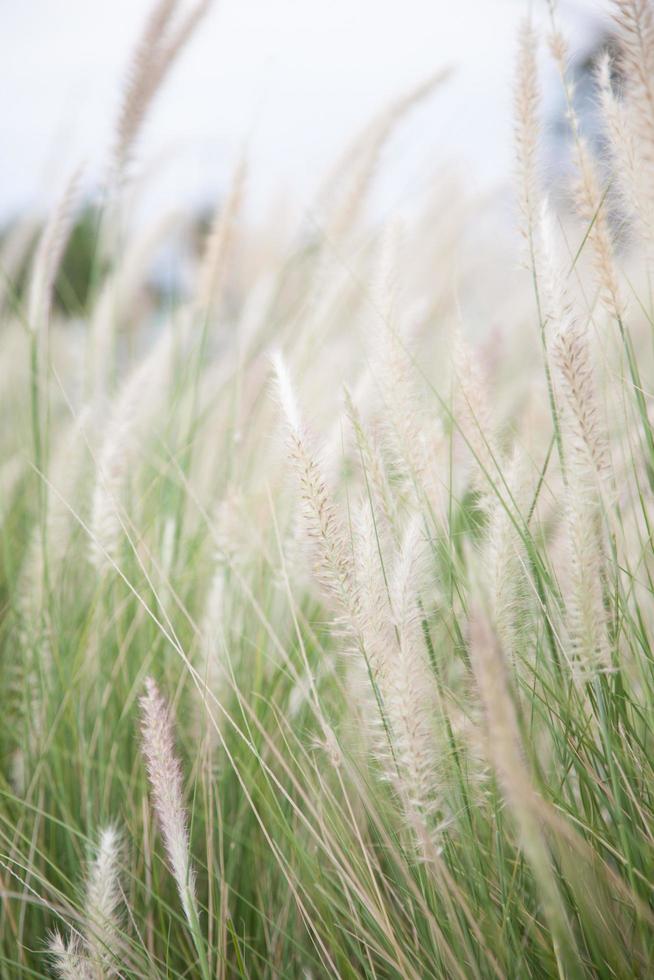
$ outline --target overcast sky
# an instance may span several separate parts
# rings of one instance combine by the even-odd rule
[[[471,181],[482,183],[499,179],[507,167],[510,150],[510,86],[516,26],[531,4],[527,0],[292,0],[218,0],[159,94],[138,151],[141,161],[160,161],[149,193],[157,206],[210,203],[223,187],[245,140],[252,166],[250,193],[255,207],[263,207],[279,188],[308,206],[320,176],[360,126],[389,100],[443,65],[455,68],[453,79],[405,124],[387,164],[395,175],[394,193],[403,194],[441,159],[461,161],[469,169]],[[0,0],[0,133],[2,140],[0,221],[29,207],[44,207],[71,167],[82,161],[90,179],[97,179],[105,162],[127,62],[152,0]],[[602,0],[569,0],[563,6],[574,38],[585,38]]]

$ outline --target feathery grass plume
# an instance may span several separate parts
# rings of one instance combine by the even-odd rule
[[[131,60],[127,75],[127,82],[117,122],[115,142],[112,157],[115,178],[120,181],[124,175],[134,145],[154,97],[177,56],[209,8],[211,0],[199,0],[174,31],[171,25],[179,0],[159,0],[152,9]]]
[[[408,332],[397,319],[397,270],[399,250],[399,231],[397,225],[390,225],[385,230],[380,243],[377,266],[370,289],[374,321],[372,332],[372,373],[380,392],[384,410],[381,419],[384,445],[393,464],[406,481],[408,489],[419,507],[426,501],[434,521],[442,520],[448,480],[445,471],[447,446],[441,419],[428,415],[424,408],[417,382],[418,373],[411,353]]]
[[[596,392],[588,330],[575,314],[567,289],[566,279],[555,237],[555,231],[549,207],[544,203],[541,216],[541,240],[543,256],[543,303],[551,337],[549,343],[556,372],[557,388],[566,410],[570,463],[576,467],[580,477],[587,479],[592,476],[596,488],[601,490],[609,467],[606,427],[602,420]]]
[[[640,146],[640,158],[650,171],[654,163],[654,14],[650,0],[614,0],[614,19],[617,26],[620,48],[618,65],[623,76],[623,92],[633,117],[632,131]]]
[[[455,334],[453,356],[455,380],[454,411],[457,431],[463,437],[467,450],[472,454],[472,465],[471,480],[473,488],[479,492],[483,501],[487,499],[489,492],[489,481],[493,481],[497,472],[496,424],[492,410],[485,377],[479,357],[458,328]]]
[[[347,686],[349,700],[353,710],[355,737],[363,736],[364,750],[372,754],[384,773],[394,775],[392,753],[385,700],[386,696],[387,658],[397,643],[393,627],[385,562],[392,559],[386,528],[377,525],[371,502],[365,499],[355,512],[353,520],[354,570],[356,585],[357,612],[356,631],[360,656],[351,657],[347,665]]]
[[[85,909],[86,925],[84,933],[91,959],[97,966],[102,977],[111,977],[120,975],[121,969],[117,956],[117,950],[120,944],[122,929],[120,910],[123,900],[120,878],[120,868],[122,848],[122,837],[115,827],[109,826],[102,831],[96,856],[88,872]]]
[[[613,243],[606,211],[606,192],[601,188],[596,169],[587,141],[578,135],[576,156],[579,175],[576,191],[578,213],[587,226],[588,232],[588,239],[592,249],[597,279],[603,302],[610,315],[621,321],[624,316],[624,304],[619,283],[615,260]]]
[[[15,720],[15,730],[20,733],[20,741],[11,755],[9,770],[9,781],[16,795],[22,798],[26,798],[34,770],[32,764],[39,756],[44,741],[46,706],[38,686],[38,679],[35,674],[34,665],[36,658],[32,657],[32,662],[28,665],[26,677],[9,680],[7,696],[7,710],[10,717]],[[13,709],[16,703],[21,704],[18,712]]]
[[[45,603],[43,542],[40,533],[35,533],[30,541],[17,586],[15,602],[16,629],[13,633],[20,656],[17,664],[13,665],[10,693],[14,694],[7,704],[17,704],[17,729],[22,735],[12,759],[12,782],[16,791],[22,796],[26,793],[32,772],[27,766],[38,761],[43,749],[47,730],[49,681],[53,667],[52,646],[52,634]]]
[[[525,759],[515,707],[510,689],[506,663],[500,646],[486,614],[478,606],[471,611],[469,626],[469,640],[470,658],[485,716],[487,753],[496,773],[503,794],[512,812],[520,833],[521,843],[539,887],[539,892],[550,929],[561,976],[576,976],[577,970],[568,973],[569,964],[577,962],[574,941],[556,879],[544,831],[545,804],[534,788]]]
[[[608,190],[601,194],[596,168],[586,141],[580,134],[579,123],[572,100],[572,88],[565,71],[565,43],[559,34],[555,32],[554,54],[557,59],[565,92],[569,118],[574,142],[575,154],[579,176],[577,199],[577,211],[587,223],[586,237],[591,247],[600,297],[608,315],[617,322],[633,387],[633,392],[643,424],[643,438],[646,452],[654,457],[654,439],[648,417],[648,411],[643,384],[631,334],[625,327],[624,321],[626,308],[614,259],[613,246],[605,204]],[[551,8],[554,0],[549,0]]]
[[[521,513],[525,498],[525,486],[524,461],[517,446],[503,469],[503,483],[498,495],[494,495],[490,502],[486,536],[481,557],[488,583],[488,592],[492,622],[500,643],[508,658],[513,662],[519,647],[519,636],[517,620],[525,590],[524,555],[524,546],[519,529],[523,517]]]
[[[392,561],[393,550],[388,531],[378,519],[374,511],[374,504],[364,499],[354,520],[355,540],[354,563],[357,588],[357,602],[359,613],[359,626],[367,659],[374,681],[381,686],[387,674],[388,658],[396,644],[396,638],[390,598],[388,576],[391,568],[386,565]]]
[[[572,134],[572,153],[576,171],[573,193],[577,212],[585,226],[585,232],[590,246],[601,299],[610,316],[621,322],[624,314],[624,304],[618,279],[612,238],[607,214],[606,189],[602,188],[594,159],[587,140],[582,134],[578,115],[574,105],[573,84],[569,77],[568,63],[569,59],[567,42],[556,25],[550,38],[550,49],[558,70],[566,102],[566,117]],[[553,0],[548,1],[554,21]]]
[[[289,442],[290,456],[296,471],[300,489],[305,528],[314,556],[314,573],[327,594],[335,598],[352,626],[357,620],[357,602],[352,558],[348,547],[346,533],[340,515],[328,489],[319,459],[311,447],[282,352],[276,351],[272,358],[278,398],[284,418]]]
[[[216,559],[205,608],[201,630],[202,663],[200,671],[202,677],[206,679],[207,685],[214,693],[218,681],[223,672],[218,663],[216,638],[221,635],[224,615],[224,604],[226,569],[224,559],[219,554]]]
[[[71,512],[86,450],[88,434],[92,424],[92,413],[90,407],[85,407],[72,422],[68,430],[61,433],[51,457],[47,473],[42,480],[53,488],[48,497],[44,528],[37,527],[33,529],[18,576],[16,587],[16,607],[22,625],[32,637],[43,612],[47,598],[46,585],[46,568],[49,580],[57,580],[70,543],[74,522]]]
[[[93,442],[99,422],[94,405],[85,405],[79,411],[56,444],[47,477],[52,489],[49,494],[45,526],[45,545],[51,577],[57,577],[69,551],[78,525],[76,517],[80,509],[86,506],[87,481],[92,463]]]
[[[35,462],[38,470],[42,465],[46,442],[45,428],[47,413],[44,408],[48,403],[48,368],[50,336],[50,314],[55,281],[73,225],[80,172],[76,171],[69,179],[45,226],[38,243],[33,261],[27,300],[27,316],[32,346],[31,357],[32,414]],[[41,507],[43,512],[47,495],[41,486]]]
[[[598,668],[608,668],[610,664],[606,609],[604,604],[605,562],[600,504],[609,502],[606,495],[609,467],[606,431],[596,393],[588,331],[575,315],[567,294],[565,280],[556,248],[549,213],[544,209],[542,228],[543,253],[547,274],[544,278],[546,308],[554,335],[551,345],[557,385],[563,410],[563,432],[567,470],[567,486],[565,490],[565,508],[571,581],[565,595],[566,621],[573,652],[572,667],[574,672],[586,677]]]
[[[29,287],[27,306],[27,319],[31,330],[42,336],[47,331],[52,295],[57,275],[73,225],[79,190],[81,172],[77,169],[68,179],[60,196],[48,219],[39,240],[33,261]]]
[[[183,799],[183,782],[181,766],[176,754],[173,722],[169,706],[159,692],[154,680],[148,676],[145,683],[146,693],[140,699],[142,718],[142,748],[150,781],[154,805],[180,899],[200,961],[203,976],[208,977],[206,953],[201,935],[195,884],[195,874],[191,864],[187,814]]]
[[[53,960],[53,966],[60,980],[98,980],[98,977],[90,962],[87,954],[83,950],[78,936],[71,936],[67,943],[63,939],[60,933],[56,931],[51,936],[48,943],[49,950]]]
[[[366,426],[349,391],[345,389],[345,404],[346,414],[354,432],[366,486],[371,498],[371,504],[392,536],[396,544],[398,543],[398,519],[396,502],[390,484],[377,432],[370,427]]]
[[[219,294],[225,278],[225,265],[228,252],[242,205],[247,173],[247,165],[244,155],[240,160],[235,171],[228,196],[216,210],[208,237],[198,273],[198,301],[200,309],[210,312]]]
[[[564,465],[557,408],[554,395],[540,292],[540,241],[538,231],[538,218],[543,196],[539,168],[539,139],[541,127],[540,113],[541,95],[539,84],[537,57],[537,40],[530,16],[524,21],[519,37],[518,54],[514,87],[514,123],[517,172],[517,199],[522,222],[520,230],[525,238],[527,267],[531,274],[541,342],[544,371],[559,460]]]
[[[395,561],[390,583],[391,606],[396,643],[386,656],[385,699],[392,735],[394,754],[399,767],[398,788],[410,812],[426,817],[435,807],[437,790],[435,777],[437,750],[435,734],[435,715],[436,707],[435,684],[429,663],[418,600],[423,561],[420,522],[416,519],[409,524]]]
[[[434,90],[449,77],[450,69],[441,69],[403,95],[389,106],[358,136],[327,181],[323,196],[333,199],[325,227],[325,239],[329,244],[340,240],[355,226],[366,199],[366,193],[375,173],[382,152],[393,131],[409,111],[430,96]]]
[[[607,586],[606,549],[597,497],[590,492],[581,471],[572,466],[565,494],[565,517],[568,567],[561,570],[564,583],[565,623],[570,649],[566,654],[573,677],[580,684],[590,681],[597,672],[611,670],[611,651],[609,637],[609,624],[605,598]]]
[[[82,933],[72,932],[67,943],[57,931],[50,936],[49,947],[55,961],[55,967],[62,980],[106,980],[111,977],[122,976],[123,967],[119,960],[119,950],[122,934],[122,925],[120,909],[123,899],[119,876],[119,868],[123,841],[117,830],[110,825],[101,834],[96,855],[89,868],[86,885],[86,900],[83,915],[84,928]]]
[[[566,626],[571,646],[571,654],[568,658],[573,675],[580,683],[590,680],[597,671],[611,670],[611,658],[607,611],[605,603],[606,573],[605,549],[596,504],[572,476],[566,491],[565,511],[568,539],[569,581],[565,590]]]
[[[219,505],[216,522],[216,532],[217,544],[209,587],[201,621],[197,663],[198,685],[193,686],[193,693],[202,709],[198,711],[198,730],[201,737],[208,735],[211,745],[218,742],[216,727],[220,728],[223,717],[222,712],[214,710],[213,697],[223,707],[231,691],[228,661],[225,640],[226,610],[230,608],[231,615],[229,620],[230,628],[238,630],[235,612],[226,604],[226,596],[230,563],[237,560],[234,551],[240,545],[231,546],[228,538],[234,534],[230,524],[243,519],[233,499],[228,496]],[[211,724],[207,725],[207,710],[211,717]]]
[[[425,822],[436,807],[437,788],[435,777],[436,761],[435,714],[436,706],[435,685],[428,661],[419,603],[419,591],[423,559],[418,520],[410,522],[398,549],[387,530],[377,524],[369,500],[362,504],[356,523],[355,549],[360,638],[369,671],[368,684],[364,682],[361,660],[356,662],[360,676],[354,678],[359,711],[374,753],[385,777],[394,788],[419,837],[427,831]]]
[[[601,491],[603,482],[608,474],[608,458],[605,426],[601,420],[599,404],[597,400],[587,327],[583,326],[570,312],[559,328],[552,342],[553,359],[557,372],[558,387],[563,396],[569,428],[569,450],[570,464],[577,466],[586,478],[592,473],[597,488]]]
[[[93,495],[90,526],[91,538],[91,561],[99,571],[108,571],[119,560],[123,529],[123,498],[127,481],[138,457],[143,434],[157,413],[171,366],[173,347],[172,329],[168,326],[164,329],[146,357],[134,369],[114,402],[101,446]]]
[[[637,128],[632,106],[625,98],[619,99],[614,90],[612,80],[612,63],[608,51],[600,58],[597,71],[597,82],[603,121],[613,165],[613,170],[621,204],[627,216],[636,227],[648,251],[647,260],[651,259],[654,248],[654,159],[647,160]]]
[[[63,567],[71,546],[75,522],[70,510],[75,505],[75,493],[80,482],[84,452],[87,448],[86,437],[90,421],[90,410],[83,409],[67,430],[58,437],[47,475],[43,478],[53,490],[48,495],[44,527],[33,527],[17,577],[14,592],[15,629],[11,631],[20,654],[16,665],[14,689],[22,693],[23,707],[18,713],[21,718],[20,727],[24,732],[22,745],[18,747],[13,759],[13,785],[21,795],[27,788],[26,779],[33,774],[27,768],[28,760],[38,760],[46,732],[47,704],[53,666],[53,641],[56,645],[49,609],[49,602],[53,591],[61,588]]]
[[[527,18],[520,28],[514,88],[514,119],[518,193],[518,201],[523,223],[520,229],[527,242],[530,264],[534,261],[535,229],[539,207],[540,185],[538,165],[540,124],[539,120],[540,98],[537,59],[537,37],[531,21]]]

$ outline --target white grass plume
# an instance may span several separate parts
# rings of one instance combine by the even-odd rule
[[[560,400],[564,403],[568,437],[569,463],[577,468],[580,478],[591,479],[598,488],[606,476],[608,465],[606,426],[602,419],[596,391],[588,328],[581,323],[575,313],[567,290],[566,277],[563,269],[560,250],[557,245],[551,212],[545,203],[541,217],[541,238],[543,258],[543,304],[548,323],[549,341]]]
[[[524,545],[520,532],[520,523],[523,519],[521,511],[525,496],[525,485],[524,462],[517,446],[503,470],[503,483],[490,501],[486,539],[480,556],[487,582],[492,620],[500,642],[510,659],[514,658],[518,645],[518,634],[517,619],[525,590]]]
[[[127,75],[127,81],[116,127],[115,143],[112,156],[114,174],[119,180],[123,176],[132,151],[151,104],[159,88],[179,53],[210,6],[210,0],[199,0],[174,31],[170,26],[178,4],[178,0],[158,0],[147,19],[143,32],[133,54]]]
[[[107,980],[112,977],[122,976],[123,967],[119,957],[119,950],[123,935],[121,908],[123,897],[119,875],[122,847],[122,838],[114,826],[108,826],[101,834],[96,855],[88,870],[86,885],[86,899],[82,914],[83,932],[72,931],[66,942],[58,931],[52,933],[48,943],[56,971],[61,980]]]
[[[434,680],[428,660],[419,602],[419,591],[422,577],[423,545],[418,521],[410,522],[399,548],[376,526],[367,500],[362,506],[357,522],[356,557],[360,633],[363,647],[378,696],[372,696],[369,685],[361,711],[371,737],[372,747],[386,777],[396,790],[408,814],[423,821],[435,808],[437,797],[435,735],[435,713],[437,704]]]
[[[280,351],[274,351],[271,358],[274,371],[280,405],[287,425],[294,438],[299,439],[302,435],[302,425],[299,406],[296,397],[285,360]]]
[[[289,442],[289,453],[295,469],[301,496],[305,532],[313,551],[315,575],[327,594],[334,597],[352,625],[356,620],[356,595],[351,554],[348,548],[346,533],[341,517],[329,491],[319,459],[311,447],[286,365],[280,352],[275,352],[272,358],[278,396],[286,426]]]
[[[27,319],[31,329],[40,335],[46,332],[55,281],[73,225],[79,189],[80,171],[78,170],[69,177],[61,194],[47,221],[39,240],[33,262],[28,294],[27,311]]]
[[[133,371],[126,381],[113,406],[99,453],[97,477],[93,495],[90,527],[91,535],[91,560],[99,571],[108,571],[119,560],[124,523],[123,519],[124,497],[126,484],[138,458],[143,434],[159,408],[171,362],[173,342],[172,331],[168,326],[162,333],[147,356]]]
[[[542,231],[546,312],[550,320],[551,345],[556,385],[562,409],[562,432],[566,463],[565,513],[570,580],[565,596],[566,622],[572,649],[571,666],[575,675],[588,676],[597,669],[608,669],[610,662],[604,591],[606,576],[601,507],[609,504],[608,486],[609,464],[607,433],[597,396],[588,332],[575,315],[567,294],[565,279],[555,244],[549,213],[544,209]]]
[[[596,672],[611,670],[611,659],[605,593],[607,585],[605,549],[597,507],[577,484],[572,483],[567,487],[565,512],[569,568],[565,597],[566,625],[571,648],[568,658],[573,677],[580,682],[590,680]]]
[[[467,452],[471,454],[471,483],[474,489],[478,490],[487,503],[489,491],[489,481],[493,481],[497,473],[497,429],[486,380],[479,357],[474,349],[463,336],[459,328],[455,333],[453,358],[455,379],[454,410],[457,431],[464,440]]]
[[[577,212],[583,224],[591,252],[601,299],[609,315],[619,320],[624,317],[624,301],[617,274],[612,237],[607,212],[606,189],[602,186],[597,166],[587,139],[582,133],[579,119],[574,102],[574,88],[569,76],[569,59],[567,42],[557,27],[550,39],[550,49],[558,69],[566,103],[566,118],[570,127],[572,139],[572,153],[576,171],[572,189]]]
[[[100,969],[103,977],[119,976],[120,966],[116,957],[116,951],[121,939],[122,927],[122,918],[120,913],[123,897],[120,882],[120,869],[122,853],[122,837],[115,827],[109,826],[102,831],[96,856],[88,872],[85,909],[86,921],[85,936],[92,958]]]
[[[393,762],[388,762],[389,772],[405,803],[412,812],[426,814],[433,805],[433,730],[430,715],[433,685],[426,659],[425,643],[417,604],[419,536],[415,525],[408,531],[396,560],[392,581],[386,583],[382,570],[379,532],[375,530],[369,507],[362,508],[357,565],[352,564],[338,516],[328,495],[317,464],[307,449],[300,412],[283,359],[277,354],[275,361],[278,394],[291,438],[292,452],[300,480],[309,531],[318,551],[317,574],[329,591],[335,594],[348,614],[354,633],[368,658],[373,681],[378,684],[382,702],[381,711],[387,711],[393,750],[399,753],[400,777],[392,775]],[[378,729],[378,705],[373,725]],[[374,711],[372,698],[368,705]]]
[[[487,751],[495,768],[504,792],[518,814],[527,814],[529,823],[534,820],[535,800],[534,791],[525,762],[515,707],[510,690],[508,668],[501,648],[487,615],[477,606],[471,617],[469,631],[470,659],[478,689],[484,709],[487,731]]]
[[[375,681],[382,685],[388,669],[388,659],[396,643],[388,580],[390,568],[384,566],[393,559],[392,543],[386,530],[374,511],[374,503],[364,499],[354,521],[355,535],[355,565],[360,629],[366,656]]]
[[[26,793],[32,773],[28,764],[34,765],[42,753],[47,735],[48,703],[47,692],[50,686],[53,667],[51,622],[48,613],[45,573],[46,563],[42,533],[38,527],[31,534],[15,588],[14,608],[15,622],[15,646],[20,655],[11,672],[13,676],[9,685],[17,694],[18,717],[14,720],[23,734],[12,759],[12,782],[19,795]]]
[[[652,182],[654,171],[654,159],[650,156],[654,148],[644,145],[632,104],[624,96],[620,98],[614,90],[611,76],[613,67],[609,54],[605,54],[600,60],[597,71],[597,82],[603,122],[608,140],[608,148],[621,204],[639,233],[648,251],[648,261],[652,256],[654,249],[654,192]]]
[[[625,306],[617,272],[612,237],[608,219],[605,189],[601,186],[591,152],[585,139],[579,136],[576,155],[579,177],[576,189],[577,206],[580,217],[585,222],[595,265],[597,281],[601,291],[600,295],[609,314],[619,320],[624,318]]]
[[[623,77],[624,98],[629,107],[632,122],[630,128],[639,147],[639,155],[650,176],[654,162],[654,14],[650,0],[614,0],[614,15],[619,43],[619,56],[618,65]]]
[[[371,505],[378,514],[386,529],[398,543],[398,525],[397,504],[391,488],[386,465],[383,455],[378,431],[365,424],[357,406],[347,389],[345,395],[346,414],[354,433],[357,448],[360,454],[365,484],[371,498]]]
[[[530,20],[525,20],[520,28],[514,94],[514,117],[518,196],[518,202],[522,219],[521,231],[527,241],[530,254],[534,249],[534,233],[538,215],[540,192],[539,152],[540,121],[539,116],[541,95],[538,76],[537,55],[537,36]]]
[[[598,402],[587,329],[571,316],[560,328],[552,341],[553,361],[556,367],[559,390],[562,392],[568,421],[571,465],[577,465],[579,476],[592,477],[599,488],[608,475],[608,453],[605,427],[602,421]]]
[[[405,533],[392,575],[390,585],[396,643],[387,656],[386,703],[393,739],[394,753],[399,767],[398,788],[409,810],[424,817],[434,809],[437,801],[435,715],[437,704],[434,680],[429,663],[419,604],[419,592],[422,575],[422,533],[420,523],[414,519]]]
[[[71,936],[66,943],[60,933],[56,931],[50,937],[48,944],[49,951],[53,961],[53,966],[57,976],[62,980],[98,980],[98,976],[89,960],[88,954],[84,951],[78,936]]]
[[[346,153],[327,182],[325,197],[331,198],[330,216],[327,221],[325,235],[327,242],[331,243],[345,236],[355,225],[365,202],[366,193],[375,173],[381,153],[395,128],[408,112],[431,95],[435,89],[447,79],[449,72],[446,68],[437,72],[407,92],[382,111],[376,119],[366,127]]]
[[[146,678],[146,692],[140,699],[142,718],[142,746],[151,787],[154,806],[184,913],[193,934],[197,932],[198,918],[194,871],[191,864],[187,813],[183,799],[183,782],[181,766],[176,753],[173,723],[169,706],[159,692],[153,678]]]
[[[371,289],[372,304],[371,355],[373,376],[379,388],[383,405],[382,427],[385,448],[390,459],[399,472],[404,474],[410,492],[419,507],[426,501],[436,521],[442,519],[447,481],[445,474],[446,446],[441,422],[437,415],[426,413],[422,400],[417,369],[411,354],[409,333],[395,314],[397,302],[396,271],[399,252],[398,228],[391,225],[382,237]]]
[[[200,626],[199,647],[197,659],[198,685],[193,687],[193,696],[198,704],[198,731],[201,737],[208,734],[211,744],[218,744],[216,726],[220,727],[223,717],[222,713],[213,710],[208,698],[215,698],[220,705],[224,705],[231,692],[227,658],[225,654],[225,624],[228,565],[224,554],[219,551],[216,556]],[[206,720],[207,710],[211,715],[211,724],[207,725]]]

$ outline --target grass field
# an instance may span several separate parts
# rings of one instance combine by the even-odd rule
[[[159,0],[133,56],[101,206],[93,210],[90,272],[82,290],[66,276],[67,243],[82,208],[74,176],[40,231],[19,223],[3,242],[1,261],[0,593],[1,756],[0,795],[0,977],[5,978],[491,978],[646,978],[654,975],[654,553],[654,436],[651,405],[654,380],[654,8],[645,0],[615,3],[617,48],[595,68],[604,129],[599,149],[583,132],[555,10],[542,38],[527,25],[516,42],[514,200],[519,239],[493,204],[469,193],[464,179],[437,167],[425,199],[381,224],[369,219],[366,198],[395,127],[422,99],[447,99],[447,77],[438,74],[382,112],[333,168],[310,229],[246,223],[247,168],[241,163],[198,256],[189,293],[156,296],[146,285],[161,241],[189,242],[189,225],[137,227],[129,219],[140,184],[133,177],[140,129],[176,55],[201,22],[205,2],[180,19],[174,0]],[[567,108],[574,178],[556,203],[547,203],[542,173],[538,49],[558,67]]]

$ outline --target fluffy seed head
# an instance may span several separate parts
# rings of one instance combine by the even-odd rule
[[[519,37],[518,56],[514,89],[514,119],[519,203],[522,219],[521,231],[533,247],[533,229],[537,219],[539,190],[538,157],[540,91],[538,79],[537,58],[537,44],[536,33],[528,20],[523,23]]]
[[[97,855],[89,870],[87,885],[86,915],[87,919],[86,938],[93,959],[102,971],[103,976],[110,977],[118,975],[119,968],[116,962],[115,952],[121,929],[121,920],[119,912],[122,901],[119,873],[122,843],[120,833],[111,826],[104,829],[101,835]]]
[[[59,932],[55,931],[51,936],[48,943],[49,950],[53,960],[53,965],[57,975],[62,980],[97,980],[97,975],[90,962],[87,954],[83,951],[80,940],[76,936],[72,936],[66,943]]]
[[[146,678],[146,693],[140,699],[142,718],[142,745],[152,792],[153,801],[173,874],[187,919],[191,922],[195,898],[195,878],[190,862],[190,845],[186,812],[183,800],[183,781],[181,767],[176,754],[173,724],[169,708],[152,678]]]
[[[336,600],[347,619],[349,627],[353,629],[357,617],[356,606],[356,593],[351,555],[348,549],[345,531],[341,516],[328,488],[319,457],[312,449],[301,419],[301,415],[287,369],[281,354],[275,354],[273,360],[277,391],[288,434],[289,454],[295,468],[301,495],[305,532],[313,554],[314,573],[328,596]]]

